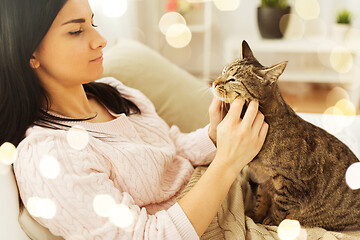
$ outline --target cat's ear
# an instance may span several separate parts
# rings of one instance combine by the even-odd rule
[[[284,71],[286,67],[288,62],[286,61],[284,62],[283,62],[273,66],[266,69],[260,70],[257,72],[259,76],[266,80],[267,81],[271,84],[275,82],[276,82],[279,77]]]
[[[252,51],[249,46],[247,42],[244,40],[242,43],[242,56],[243,60],[245,58],[255,59],[255,58]]]

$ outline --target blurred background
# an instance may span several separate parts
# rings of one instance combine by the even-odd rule
[[[240,56],[242,40],[246,40],[252,49],[259,62],[266,66],[271,66],[283,61],[289,61],[287,68],[279,80],[279,85],[285,99],[296,111],[303,112],[353,115],[360,114],[359,102],[360,92],[360,0],[213,0],[89,0],[95,15],[95,22],[100,32],[109,42],[104,51],[108,50],[120,39],[128,38],[142,42],[182,68],[193,74],[203,81],[208,81],[219,76],[224,66]]]

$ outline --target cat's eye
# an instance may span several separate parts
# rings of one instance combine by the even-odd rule
[[[226,82],[225,80],[225,83],[237,81],[236,80],[232,78],[230,80],[229,78]]]

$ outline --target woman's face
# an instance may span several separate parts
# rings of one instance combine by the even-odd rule
[[[102,50],[106,45],[106,40],[95,30],[93,20],[93,13],[87,0],[68,0],[58,14],[48,32],[33,55],[35,57],[30,60],[31,65],[35,70],[45,86],[52,82],[59,84],[65,87],[70,87],[74,85],[87,83],[99,78],[103,71],[102,58]]]

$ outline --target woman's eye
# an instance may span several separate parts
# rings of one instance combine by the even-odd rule
[[[80,30],[73,32],[69,32],[71,36],[72,35],[78,35],[84,31],[81,30]]]
[[[84,31],[80,29],[80,30],[72,32],[69,32],[71,36],[72,35],[78,35],[82,33]],[[92,27],[96,28],[97,27],[99,26],[92,23],[92,25],[91,23]]]

